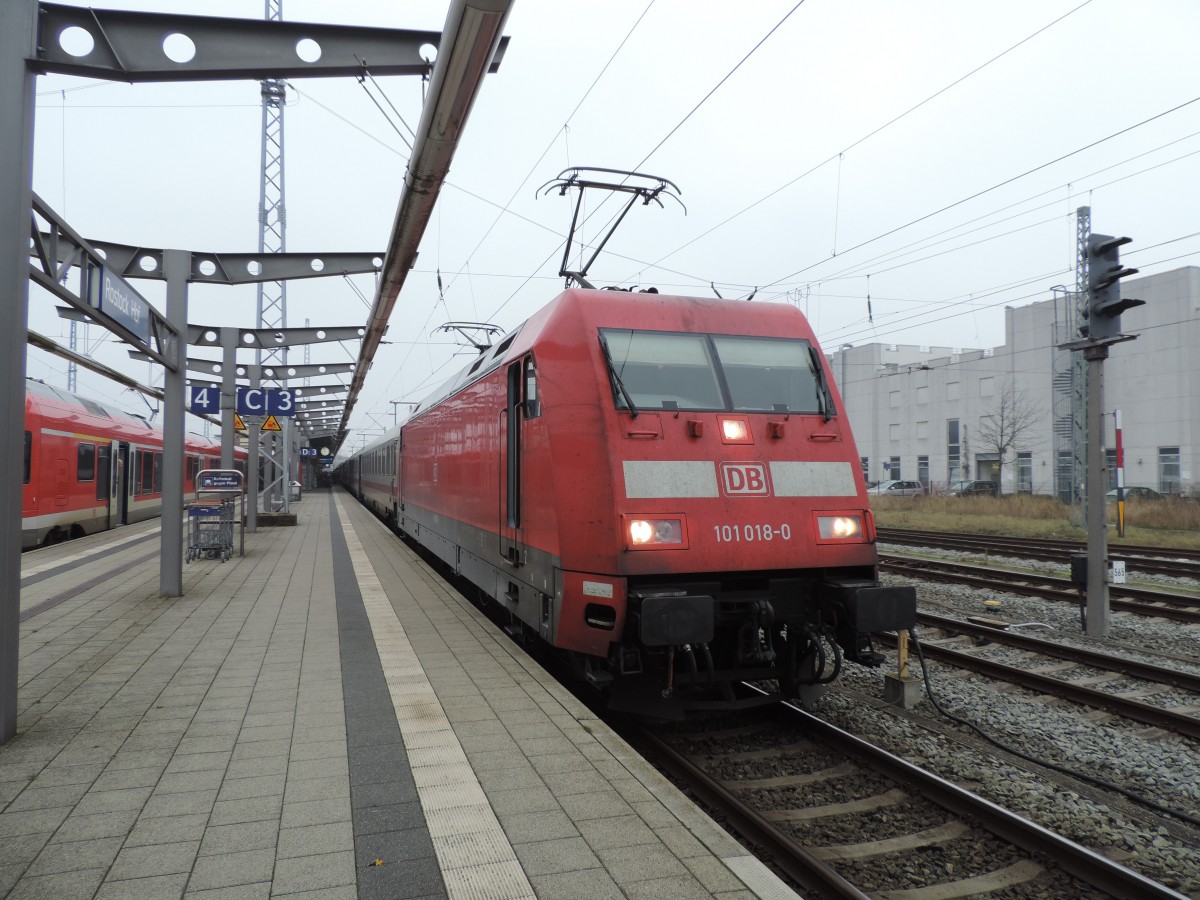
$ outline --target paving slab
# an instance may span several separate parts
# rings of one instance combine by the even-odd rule
[[[642,760],[348,494],[316,491],[295,505],[298,525],[246,535],[246,556],[185,565],[183,598],[158,597],[158,525],[146,523],[24,555],[18,736],[0,751],[0,894],[12,898],[420,898],[795,897],[779,880]]]

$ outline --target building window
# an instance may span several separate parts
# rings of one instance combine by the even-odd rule
[[[898,456],[893,456],[887,464],[888,468],[888,479],[895,480],[901,480],[901,458]]]
[[[865,457],[860,457],[860,464],[861,470],[864,480],[869,481],[869,457],[863,456]]]
[[[929,403],[929,388],[926,386],[919,386],[916,390],[916,400],[917,404],[925,404]]]
[[[1180,447],[1160,447],[1158,451],[1159,477],[1159,492],[1166,494],[1177,494],[1180,489]]]
[[[901,440],[901,426],[897,422],[889,425],[889,442],[896,443]]]
[[[1061,502],[1069,504],[1073,503],[1073,484],[1074,476],[1072,455],[1070,451],[1059,451],[1056,460],[1056,495]]]
[[[916,424],[916,438],[919,440],[924,440],[928,439],[928,421],[918,421]]]
[[[1117,488],[1117,454],[1115,448],[1105,448],[1106,460],[1106,491]]]
[[[994,395],[994,377],[986,377],[979,380],[979,397],[989,397]]]
[[[929,473],[929,456],[918,456],[917,464],[918,468],[918,479],[924,488],[928,489],[930,484]]]
[[[889,394],[889,408],[897,408],[901,406],[901,391],[891,391]]]
[[[962,479],[961,466],[961,452],[959,419],[947,419],[947,480],[951,483]]]
[[[1033,464],[1031,452],[1018,452],[1016,464],[1017,466],[1017,493],[1033,494]]]
[[[960,399],[960,382],[948,382],[946,386],[946,401],[956,401]]]

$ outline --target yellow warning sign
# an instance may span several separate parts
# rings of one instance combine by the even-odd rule
[[[240,417],[236,412],[234,418],[234,426],[235,430],[243,431],[247,430],[246,426]]]
[[[262,424],[261,431],[266,432],[270,431],[281,432],[282,429],[278,421],[274,415],[269,415]]]

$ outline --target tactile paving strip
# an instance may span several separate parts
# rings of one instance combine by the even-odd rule
[[[439,752],[422,756],[419,761],[411,758],[414,778],[450,900],[473,898],[500,900],[535,897],[535,893],[489,803],[419,662],[338,496],[337,509],[406,749],[441,748]],[[471,844],[479,853],[463,852]]]

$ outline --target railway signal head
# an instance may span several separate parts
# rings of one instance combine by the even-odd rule
[[[1124,310],[1144,304],[1142,300],[1122,297],[1119,279],[1137,273],[1137,269],[1123,268],[1119,258],[1119,247],[1132,241],[1129,237],[1114,237],[1109,235],[1091,234],[1088,243],[1088,299],[1086,333],[1090,340],[1097,340],[1117,338],[1121,333],[1120,315]]]

